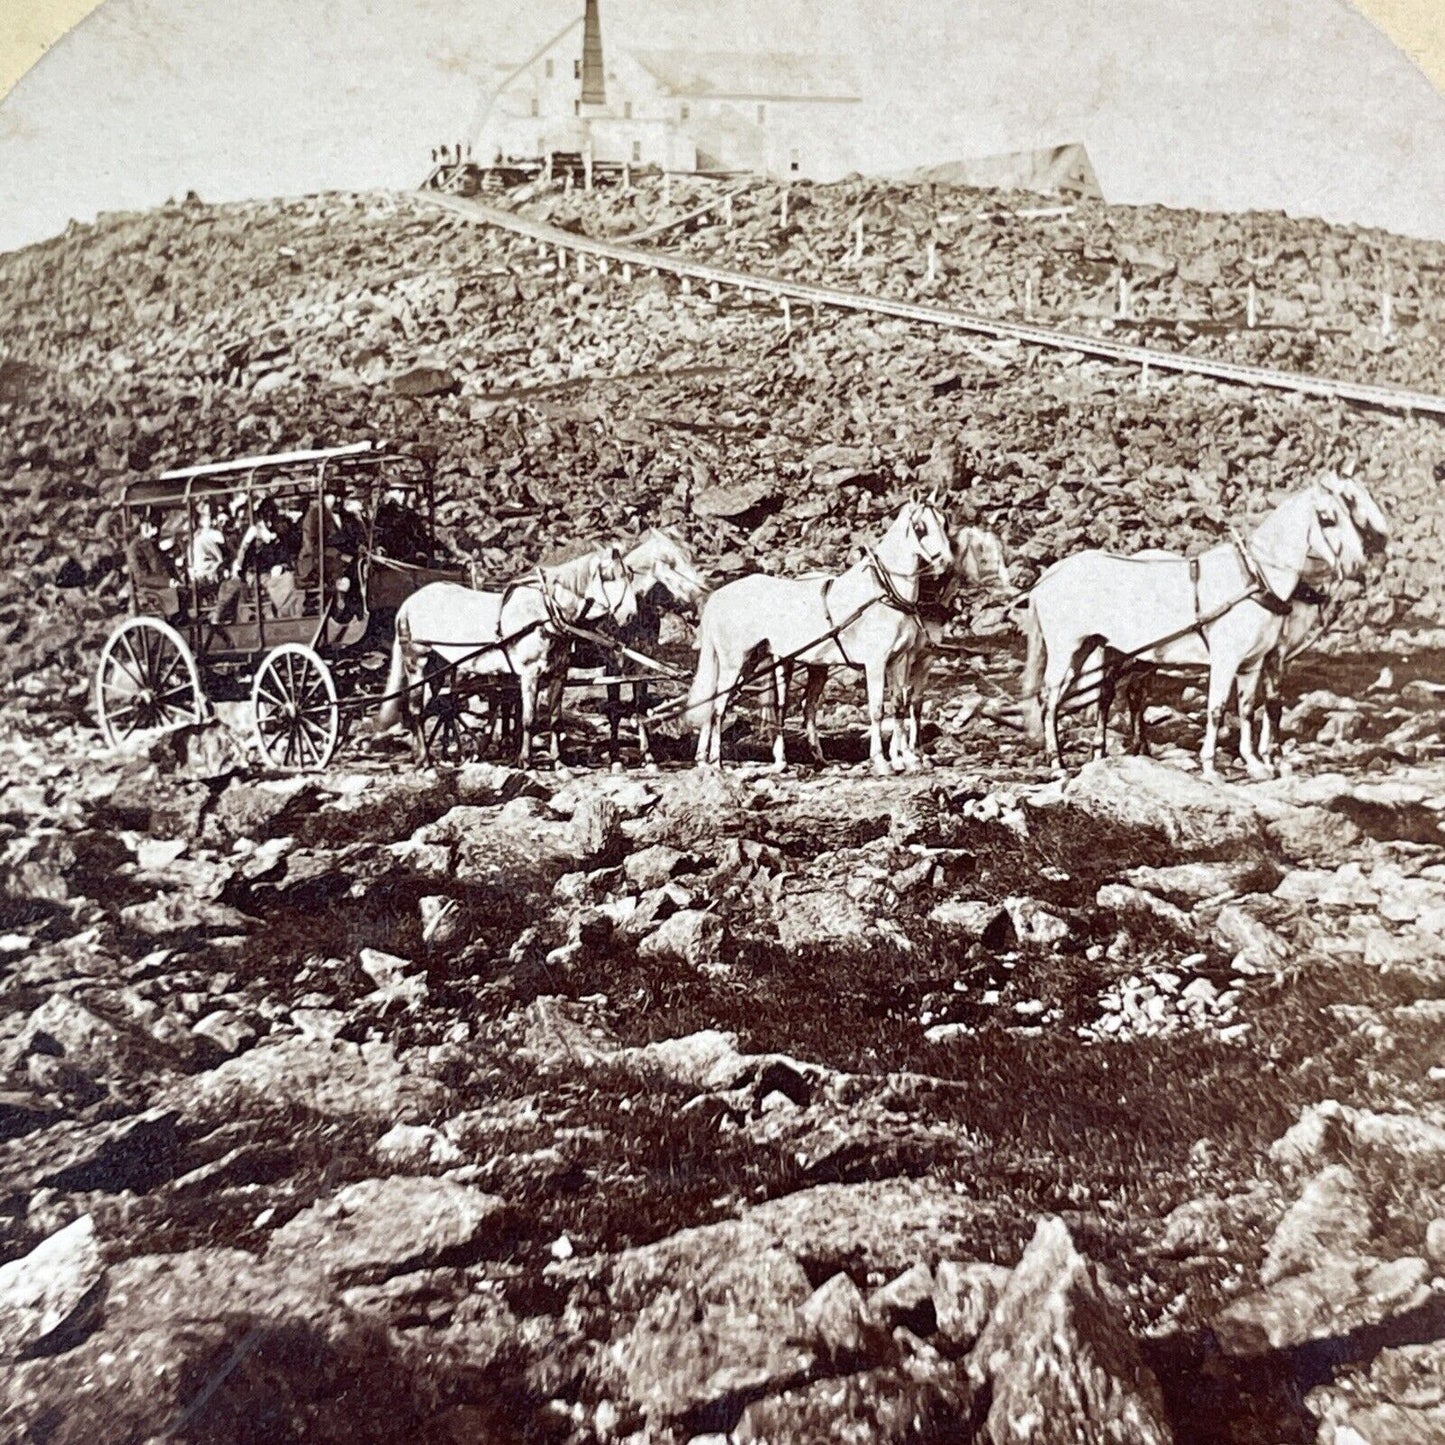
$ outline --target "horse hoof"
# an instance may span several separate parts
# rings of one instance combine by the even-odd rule
[[[643,767],[644,774],[648,776],[658,776],[660,773],[659,765],[654,760],[650,759],[646,761]]]
[[[1249,777],[1254,780],[1263,781],[1272,779],[1275,775],[1274,769],[1268,764],[1261,761],[1257,761],[1246,765]]]
[[[885,778],[891,778],[894,774],[894,769],[887,760],[880,758],[872,759],[871,770],[874,776]]]
[[[624,771],[623,764],[619,761],[613,761],[610,765],[610,772],[614,775],[621,775]]]

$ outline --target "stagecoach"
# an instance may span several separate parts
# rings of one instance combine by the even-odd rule
[[[131,614],[113,630],[102,650],[95,681],[95,708],[101,730],[110,745],[205,720],[212,701],[250,701],[256,744],[268,764],[286,770],[320,769],[331,759],[341,734],[344,694],[357,691],[366,672],[361,660],[390,645],[392,620],[404,599],[428,581],[470,582],[469,568],[437,555],[433,477],[427,459],[373,441],[340,447],[251,457],[169,471],[128,485],[120,507],[130,584]],[[216,519],[230,523],[232,555],[246,538],[266,537],[269,552],[238,575],[205,576],[196,559],[200,531],[226,536]],[[163,586],[136,559],[159,554],[169,573]],[[154,528],[154,553],[136,541]]]

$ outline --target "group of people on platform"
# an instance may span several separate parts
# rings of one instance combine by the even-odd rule
[[[180,533],[162,537],[162,516],[154,509],[142,510],[125,554],[138,610],[173,621],[190,619],[193,598],[197,617],[218,626],[262,616],[291,619],[319,611],[329,602],[334,620],[346,620],[357,606],[354,567],[366,539],[360,501],[347,500],[338,511],[330,498],[313,498],[297,526],[271,496],[253,500],[240,494],[226,508],[206,497],[196,500],[189,537],[185,537],[185,511],[171,512],[181,523]]]

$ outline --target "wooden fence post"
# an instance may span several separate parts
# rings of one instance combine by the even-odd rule
[[[1388,288],[1381,293],[1381,333],[1388,338],[1393,332],[1392,295]]]
[[[719,284],[716,280],[712,280],[709,286],[709,295],[712,302],[716,303],[720,301],[721,293]]]
[[[725,227],[732,228],[734,221],[733,200],[733,196],[730,191],[725,197],[723,206]]]
[[[782,189],[780,225],[785,229],[789,223],[789,207],[790,187],[786,185]]]
[[[1128,319],[1130,312],[1130,290],[1128,278],[1121,273],[1118,282],[1118,294],[1117,317],[1121,319]]]
[[[1246,310],[1247,327],[1251,330],[1255,328],[1257,321],[1257,297],[1255,284],[1252,279],[1247,283]]]
[[[589,192],[593,189],[593,153],[590,143],[583,152],[584,182],[585,190]]]
[[[864,222],[861,216],[855,219],[854,229],[855,233],[853,259],[858,262],[862,259],[864,246]]]
[[[927,253],[927,266],[926,279],[929,284],[934,283],[937,278],[937,245],[935,240],[929,239]]]
[[[624,262],[622,269],[622,278],[625,283],[631,283],[633,277],[632,268],[630,262]]]
[[[791,335],[793,328],[790,300],[786,295],[781,298],[785,334]]]
[[[622,187],[625,192],[630,192],[632,188],[631,183],[631,178],[630,163],[624,160],[622,168]]]
[[[664,205],[670,204],[670,173],[664,170],[662,180],[662,201]]]
[[[1034,286],[1033,277],[1031,273],[1025,277],[1025,287],[1024,310],[1026,320],[1032,320],[1034,313]]]

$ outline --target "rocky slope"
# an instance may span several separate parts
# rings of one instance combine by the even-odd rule
[[[711,567],[836,565],[920,481],[1003,533],[1014,556],[1041,565],[1084,544],[1196,546],[1258,519],[1274,497],[1332,463],[1355,462],[1384,500],[1401,534],[1383,577],[1351,625],[1435,624],[1442,606],[1437,424],[1183,378],[1151,381],[1107,366],[850,316],[799,314],[790,333],[774,307],[680,293],[662,280],[563,276],[534,245],[436,213],[408,197],[362,196],[222,207],[188,206],[113,221],[1,258],[0,477],[16,523],[6,534],[0,615],[10,675],[43,698],[75,689],[121,600],[114,501],[124,480],[145,468],[381,434],[432,449],[451,502],[442,515],[453,543],[491,575],[511,574],[559,541],[650,524],[677,525]],[[1069,253],[1052,251],[1051,222],[971,223],[946,251],[942,294],[968,301],[979,287],[1018,298],[1014,254],[1056,257],[1039,292],[1046,313],[1099,307],[1108,289],[1098,276],[1144,245],[1187,311],[1212,310],[1180,275],[1195,263],[1228,279],[1218,311],[1236,304],[1241,258],[1285,251],[1299,277],[1343,256],[1356,302],[1341,337],[1324,337],[1308,306],[1302,329],[1201,338],[1258,360],[1275,345],[1329,347],[1328,366],[1427,385],[1438,370],[1437,246],[1262,217],[1212,222],[1209,247],[1173,213],[1098,208],[1068,222]],[[910,193],[843,186],[796,189],[793,230],[778,236],[763,219],[729,231],[720,218],[681,244],[729,255],[762,236],[768,267],[906,287],[871,251],[861,271],[838,259],[851,214],[862,208],[894,228],[867,242],[914,254],[925,203]],[[1386,341],[1370,328],[1367,289],[1382,256],[1416,299],[1417,317]],[[979,193],[957,192],[944,202],[960,213],[981,207]]]
[[[1441,599],[1430,426],[1180,381],[1149,391],[1108,368],[849,321],[679,296],[658,282],[556,276],[550,256],[391,198],[357,197],[129,217],[0,261],[6,593],[0,603],[9,691],[0,733],[0,1434],[27,1441],[715,1440],[1346,1442],[1432,1439],[1442,1428],[1445,1098],[1438,1051],[1445,893],[1439,653],[1422,650]],[[497,763],[421,771],[379,741],[308,780],[266,778],[236,713],[141,750],[105,753],[84,709],[94,651],[123,606],[109,506],[127,476],[166,463],[385,432],[436,449],[451,541],[502,574],[563,539],[663,522],[686,534],[714,578],[742,565],[835,565],[920,478],[999,529],[1031,566],[1084,543],[1196,543],[1348,452],[1397,520],[1391,555],[1349,615],[1377,649],[1302,663],[1289,695],[1290,774],[1270,783],[1205,786],[1191,773],[1197,694],[1160,699],[1161,761],[1112,759],[1057,785],[992,713],[1018,671],[1005,635],[943,672],[928,737],[936,771],[882,782],[855,769],[861,714],[848,688],[832,694],[826,771],[771,775],[744,710],[724,776],[522,773]],[[590,712],[575,723],[577,762],[595,761]]]

